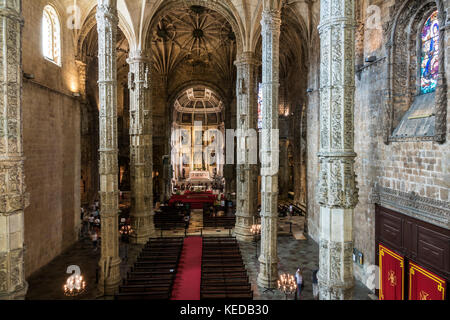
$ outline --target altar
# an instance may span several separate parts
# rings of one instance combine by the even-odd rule
[[[212,179],[209,171],[191,171],[189,174],[189,178],[186,180],[189,182],[208,182],[212,181]]]

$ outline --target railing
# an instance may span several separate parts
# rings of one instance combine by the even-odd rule
[[[166,230],[160,229],[162,230],[157,230],[158,236],[159,238],[182,237],[198,236],[205,237],[213,236],[216,237],[231,237],[233,228],[216,229],[212,228],[206,228],[200,227],[193,230],[195,231],[189,231],[189,229],[182,229]]]

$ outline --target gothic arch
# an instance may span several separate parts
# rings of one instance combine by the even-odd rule
[[[191,87],[200,86],[204,86],[204,87],[212,89],[220,98],[225,104],[224,109],[225,109],[230,106],[230,102],[227,98],[227,96],[223,90],[212,82],[201,80],[203,81],[187,81],[183,83],[173,90],[173,92],[169,95],[168,102],[170,107],[172,107],[173,106],[175,101],[180,94],[182,92],[186,90]]]
[[[385,143],[390,143],[392,133],[402,117],[411,106],[418,91],[417,83],[419,75],[419,58],[420,50],[419,45],[420,33],[425,21],[433,11],[438,10],[440,26],[445,26],[446,15],[442,0],[406,0],[395,5],[393,11],[398,13],[385,29],[385,34],[388,41],[386,45],[388,59],[387,70],[388,78],[386,103],[383,122],[384,138]],[[445,141],[447,107],[445,69],[445,49],[439,51],[439,69],[442,80],[436,91],[435,114],[435,137],[422,137],[421,140],[433,140],[441,143]],[[446,29],[440,28],[440,44],[442,49],[446,45],[443,33]]]
[[[97,25],[96,16],[96,10],[97,6],[95,5],[91,9],[83,22],[80,30],[76,38],[76,49],[75,56],[77,60],[81,61],[86,63],[86,53],[82,50],[89,35],[93,28]],[[119,21],[119,27],[120,31],[124,34],[130,46],[131,46],[133,38],[132,35],[131,28],[125,21],[122,14],[118,11]]]

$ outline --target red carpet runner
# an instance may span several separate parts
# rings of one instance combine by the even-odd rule
[[[173,287],[171,300],[200,300],[201,272],[202,244],[202,237],[189,237],[185,238],[176,276]]]

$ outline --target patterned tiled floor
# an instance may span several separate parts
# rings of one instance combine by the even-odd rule
[[[299,266],[303,269],[304,288],[301,295],[301,300],[313,300],[312,285],[312,271],[318,268],[318,259],[319,249],[317,243],[310,239],[301,241],[295,239],[291,236],[279,236],[278,239],[279,274],[286,273],[294,275]],[[257,276],[259,269],[259,263],[255,256],[255,243],[241,243],[240,246],[244,261],[246,265],[254,294],[254,299],[259,300],[281,300],[286,299],[285,295],[275,289],[275,293],[268,292],[263,294],[264,288],[258,287],[256,283]],[[370,300],[368,294],[371,292],[361,283],[355,280],[355,286],[353,300]],[[258,240],[258,255],[260,248],[260,244]],[[289,296],[288,299],[294,299],[294,296]]]

